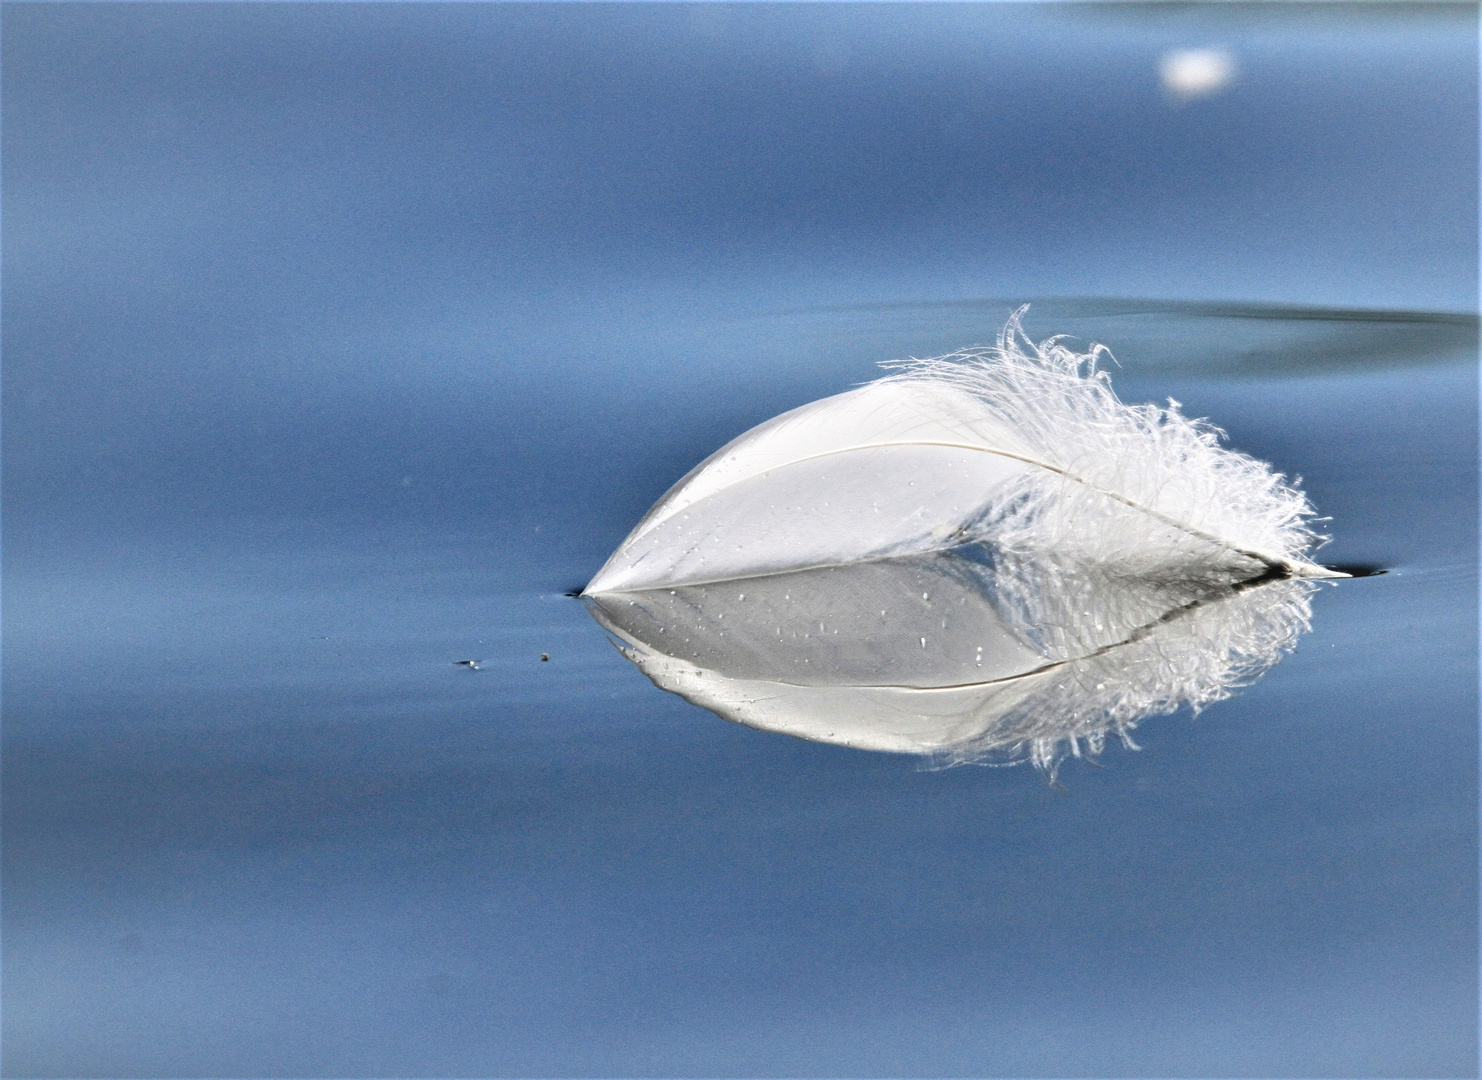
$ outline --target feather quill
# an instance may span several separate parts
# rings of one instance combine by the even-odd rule
[[[1127,735],[1145,715],[1216,701],[1278,660],[1308,626],[1311,581],[1342,576],[1310,562],[1313,510],[1303,493],[1266,465],[1222,446],[1220,431],[1169,406],[1122,404],[1101,367],[1103,347],[1077,354],[1060,337],[1034,343],[1022,332],[1019,309],[991,347],[900,363],[878,382],[795,409],[743,434],[688,473],[647,513],[582,593],[594,615],[654,682],[743,724],[866,748],[930,754],[948,762],[1027,759],[1051,770],[1064,755],[1098,750],[1108,734]]]

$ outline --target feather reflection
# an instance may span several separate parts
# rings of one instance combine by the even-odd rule
[[[1033,589],[990,548],[976,543],[946,552],[768,576],[750,581],[591,595],[586,600],[597,621],[622,642],[623,653],[658,685],[724,717],[750,726],[863,749],[935,755],[949,763],[1029,760],[1052,771],[1065,754],[1097,753],[1110,735],[1130,744],[1132,729],[1147,716],[1218,701],[1267,670],[1309,628],[1312,581],[1260,573],[1244,580],[1115,577],[1089,568],[1044,567]],[[1025,594],[1043,597],[1040,609],[1062,608],[1057,618],[1022,604]]]

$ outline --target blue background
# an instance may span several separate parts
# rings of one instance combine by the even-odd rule
[[[1477,300],[1477,10],[1447,5],[7,5],[3,5],[4,259],[4,1073],[16,1076],[1469,1076],[1477,1070],[1476,323],[1460,322],[1463,348],[1378,350],[1364,323],[1216,318],[1190,300],[1475,313]],[[876,362],[984,341],[1026,300],[1031,334],[1070,330],[1111,344],[1128,400],[1176,398],[1229,429],[1234,444],[1303,477],[1334,538],[1322,558],[1384,564],[1394,572],[1323,589],[1301,651],[1231,703],[1144,724],[1141,751],[1066,768],[1058,791],[1027,769],[946,769],[735,728],[651,687],[563,592],[583,584],[656,496],[716,445],[778,411],[872,378]],[[1225,47],[1239,71],[1219,94],[1177,102],[1159,87],[1158,60],[1169,48]],[[1171,313],[1148,319],[1063,297],[1130,297]],[[1253,326],[1287,344],[1241,362]]]

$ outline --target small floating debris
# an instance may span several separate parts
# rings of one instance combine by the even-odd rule
[[[471,670],[481,670],[480,661],[468,659],[470,660],[462,660],[454,662],[456,666],[463,666]]]
[[[548,662],[550,658],[548,653],[542,653],[540,657],[541,662]]]

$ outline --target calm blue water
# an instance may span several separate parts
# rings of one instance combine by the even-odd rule
[[[1474,7],[562,6],[9,5],[4,15],[4,1074],[15,1076],[1473,1076],[1477,1068],[1477,378],[1477,16]],[[1301,650],[1231,702],[1143,724],[1142,749],[1066,766],[1059,791],[1027,768],[921,771],[912,759],[801,742],[728,724],[650,686],[570,598],[660,493],[717,445],[774,413],[872,378],[876,362],[984,341],[1026,299],[1030,333],[1069,332],[1111,344],[1124,399],[1178,401],[1227,428],[1233,444],[1303,478],[1333,537],[1322,560],[1388,566],[1392,573],[1324,588]],[[1208,98],[1179,103],[1158,86],[1167,49],[1218,46],[1236,60],[1234,81]],[[1461,320],[1310,319],[1273,305],[1461,313]]]

